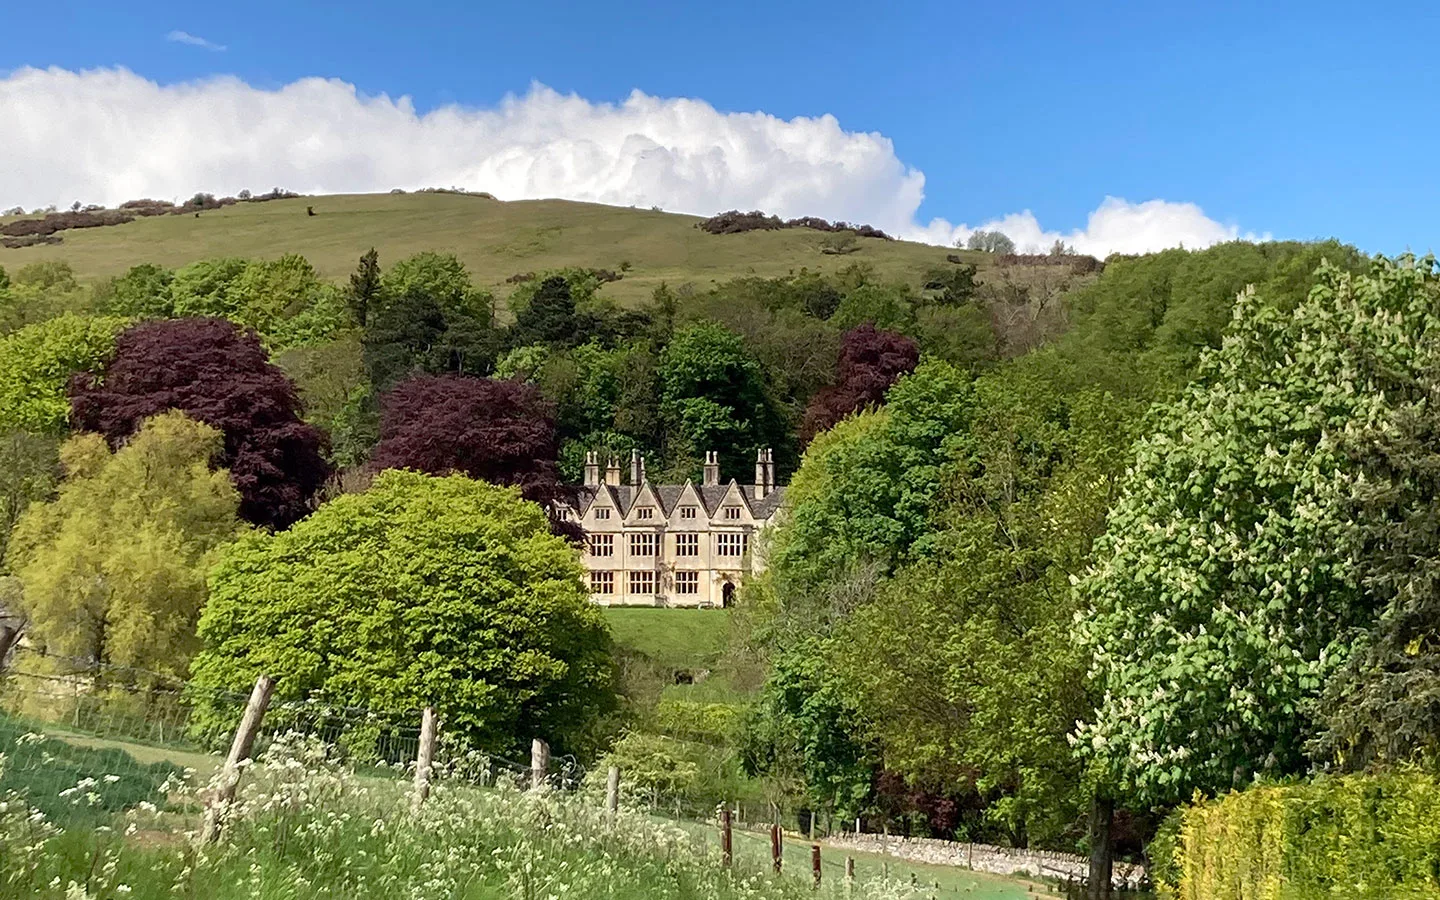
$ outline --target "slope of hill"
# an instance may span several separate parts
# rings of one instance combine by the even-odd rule
[[[236,205],[195,215],[158,216],[119,225],[63,231],[62,243],[0,250],[0,266],[12,271],[32,262],[58,259],[70,263],[82,280],[112,275],[144,261],[174,267],[199,259],[226,256],[273,258],[289,252],[304,255],[325,277],[340,277],[352,271],[359,256],[373,245],[387,263],[424,250],[454,252],[470,270],[476,283],[504,296],[511,275],[571,266],[619,270],[629,262],[622,280],[605,285],[602,293],[623,304],[646,298],[663,281],[674,287],[690,282],[701,288],[743,275],[780,276],[801,270],[832,272],[858,262],[872,266],[881,277],[917,283],[929,267],[944,264],[948,249],[915,243],[866,238],[855,240],[853,253],[827,254],[821,249],[835,236],[803,228],[713,236],[694,227],[699,217],[648,210],[557,200],[503,202],[473,195],[433,193],[316,196]],[[986,254],[975,253],[973,262],[983,263]]]

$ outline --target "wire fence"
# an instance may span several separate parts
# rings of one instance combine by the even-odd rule
[[[16,648],[0,676],[0,795],[15,789],[57,824],[94,824],[115,813],[167,794],[168,785],[222,783],[230,743],[252,698],[249,694],[200,688],[167,675],[46,654],[31,648]],[[301,736],[324,744],[331,758],[363,774],[397,780],[414,779],[423,744],[423,710],[379,710],[344,706],[312,699],[275,702],[264,710],[247,756],[260,759],[273,743]],[[827,848],[794,831],[780,833],[780,859],[785,872],[837,883],[852,877],[906,879],[924,896],[972,894],[985,887],[986,875],[907,864],[901,859]],[[492,788],[503,780],[524,788],[541,782],[559,791],[598,791],[600,783],[574,756],[549,757],[542,741],[531,761],[476,751],[442,728],[427,778]],[[722,842],[721,807],[704,808],[647,797],[626,784],[625,800],[678,827],[700,852]],[[772,810],[752,807],[748,823],[740,808],[730,808],[731,846],[735,864],[758,870],[773,867]],[[1067,894],[1063,886],[1035,884],[1034,890]],[[92,785],[104,788],[93,792],[93,802],[80,802]]]

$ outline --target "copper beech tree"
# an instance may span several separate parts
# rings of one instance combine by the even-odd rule
[[[241,498],[240,515],[250,523],[284,529],[311,511],[313,495],[331,472],[324,454],[327,442],[323,432],[301,420],[302,406],[293,383],[270,360],[256,333],[221,318],[186,318],[142,323],[122,333],[116,340],[114,356],[100,379],[88,374],[77,375],[70,387],[72,427],[102,434],[113,448],[123,444],[149,417],[173,408],[222,432],[224,450],[215,464],[228,470]]]

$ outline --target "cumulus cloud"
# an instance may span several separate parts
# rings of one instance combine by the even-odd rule
[[[0,205],[41,206],[75,199],[110,204],[140,197],[185,198],[198,191],[224,192],[280,186],[308,193],[366,192],[429,186],[461,186],[512,199],[556,197],[708,215],[728,208],[759,209],[785,216],[815,215],[871,224],[903,237],[949,245],[975,229],[938,219],[922,226],[915,217],[924,197],[925,175],[901,162],[891,141],[878,133],[847,132],[832,115],[784,120],[764,113],[723,113],[700,100],[656,97],[637,91],[618,104],[596,103],[535,84],[524,96],[508,96],[492,109],[447,106],[420,114],[408,97],[366,96],[341,80],[308,78],[268,91],[229,76],[163,86],[122,68],[84,71],[23,68],[0,80],[0,121],[6,122],[6,140],[0,143]],[[1192,204],[1154,200],[1135,204],[1108,197],[1082,231],[1046,232],[1028,211],[974,227],[1003,229],[1022,247],[1047,247],[1058,237],[1084,252],[1135,251],[1176,245],[1201,246],[1238,236],[1238,230],[1211,220]]]
[[[166,34],[165,39],[170,42],[179,43],[203,48],[209,50],[218,52],[227,50],[225,46],[210,41],[202,37],[190,34],[181,30],[173,30]]]
[[[1108,195],[1098,208],[1090,214],[1085,228],[1065,232],[1045,230],[1029,210],[1005,216],[976,226],[954,225],[943,219],[935,219],[922,229],[913,230],[906,235],[915,240],[944,244],[964,243],[976,230],[1001,231],[1010,237],[1021,252],[1045,252],[1060,241],[1078,252],[1103,257],[1110,253],[1141,253],[1169,247],[1203,248],[1216,243],[1233,240],[1269,240],[1270,234],[1242,233],[1236,225],[1225,225],[1210,218],[1196,204],[1158,200],[1134,203]]]

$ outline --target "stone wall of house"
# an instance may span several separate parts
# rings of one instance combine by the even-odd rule
[[[891,856],[909,861],[966,868],[977,871],[1003,875],[1022,874],[1037,877],[1080,880],[1088,875],[1089,860],[1081,855],[1060,852],[1029,850],[929,839],[851,833],[828,838],[826,842],[830,847]],[[1137,888],[1147,881],[1144,865],[1123,863],[1116,861],[1112,884],[1118,888]]]

